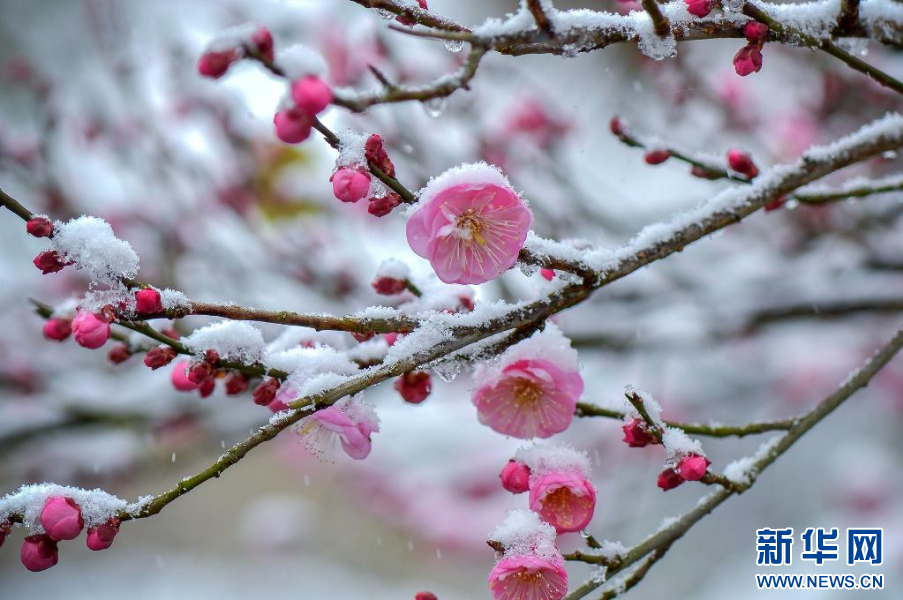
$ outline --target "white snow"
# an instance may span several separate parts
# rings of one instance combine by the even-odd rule
[[[702,445],[698,440],[692,439],[682,430],[671,427],[665,427],[662,438],[662,444],[668,452],[669,456],[669,460],[674,460],[684,455],[693,453],[704,456]]]
[[[474,386],[478,388],[491,383],[500,375],[505,366],[519,360],[529,360],[542,359],[551,362],[566,371],[579,371],[579,353],[571,347],[570,340],[565,337],[556,324],[549,322],[543,331],[536,332],[530,337],[510,347],[495,360],[478,365],[474,373]]]
[[[591,471],[589,456],[585,452],[576,450],[571,445],[560,443],[551,443],[544,441],[536,441],[518,449],[515,455],[515,461],[527,465],[531,471],[531,478],[551,471],[578,472],[588,478]]]
[[[327,72],[327,66],[322,56],[310,47],[299,44],[295,44],[278,52],[275,61],[283,70],[288,80],[295,80],[310,75],[324,77]]]
[[[102,524],[122,510],[136,510],[139,505],[130,503],[99,489],[91,490],[48,483],[43,483],[23,486],[17,491],[0,498],[0,522],[14,514],[23,515],[23,525],[33,534],[45,533],[40,521],[40,515],[47,498],[57,496],[69,497],[79,505],[86,527],[93,527]]]
[[[554,528],[541,520],[535,512],[524,509],[514,509],[508,511],[504,520],[490,532],[488,539],[498,542],[505,548],[504,556],[509,556],[525,554],[537,554],[542,557],[549,558],[559,553],[555,544],[556,536]]]
[[[419,193],[419,202],[409,206],[405,213],[408,218],[420,207],[431,201],[439,193],[453,186],[462,185],[469,185],[476,186],[489,184],[507,188],[514,190],[507,178],[498,167],[481,161],[477,163],[462,164],[447,170],[438,176],[432,177]],[[527,204],[521,196],[522,201]]]
[[[392,258],[390,258],[382,261],[377,269],[375,278],[389,278],[399,280],[407,280],[410,276],[410,269],[406,264],[399,260]]]
[[[209,349],[215,350],[222,359],[240,362],[244,364],[250,364],[260,360],[264,345],[262,333],[258,328],[246,322],[224,320],[195,330],[192,334],[182,339],[182,343],[198,355],[202,354]]]
[[[139,258],[129,243],[116,237],[110,224],[102,219],[91,216],[81,216],[65,223],[58,221],[54,224],[54,235],[52,239],[52,247],[64,258],[75,262],[76,268],[86,270],[94,281],[106,284],[112,284],[120,278],[132,278],[137,274],[139,267]]]
[[[724,476],[730,480],[738,483],[745,484],[751,483],[751,477],[755,475],[753,468],[757,462],[763,458],[773,449],[783,436],[778,435],[762,443],[759,447],[753,454],[733,461],[726,465],[723,472]]]
[[[191,306],[191,302],[183,292],[167,288],[159,291],[164,309],[169,310],[185,308],[189,308]]]

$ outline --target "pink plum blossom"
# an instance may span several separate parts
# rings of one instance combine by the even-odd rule
[[[78,344],[86,348],[95,349],[102,347],[110,337],[111,331],[110,324],[104,319],[91,312],[80,310],[77,314],[72,323],[72,328],[75,340]]]
[[[310,136],[312,129],[312,120],[310,116],[297,109],[291,108],[280,110],[274,117],[274,123],[277,137],[282,141],[289,144],[294,144],[302,142]]]
[[[439,279],[446,283],[477,284],[492,280],[514,266],[532,223],[533,214],[510,187],[489,183],[456,183],[433,194],[423,202],[407,223],[407,240],[414,252],[429,260]]]
[[[45,502],[40,516],[41,524],[47,534],[55,540],[71,540],[78,536],[84,526],[84,522],[79,505],[70,498],[59,496],[49,497]]]
[[[682,458],[679,462],[676,470],[682,479],[688,481],[698,481],[706,474],[710,461],[703,456],[696,454],[688,454]]]
[[[372,407],[355,400],[341,402],[317,411],[300,421],[297,430],[310,450],[315,454],[321,454],[336,437],[345,451],[352,459],[361,460],[369,455],[371,448],[371,434],[379,431],[379,420]]]
[[[579,531],[585,528],[592,518],[596,500],[595,490],[592,485],[581,472],[574,470],[563,471],[551,470],[531,478],[529,500],[530,508],[539,514],[541,518],[554,527],[558,533]]]
[[[192,391],[196,390],[199,386],[198,384],[191,381],[188,376],[188,371],[190,367],[190,362],[187,360],[183,360],[176,363],[171,374],[171,381],[176,390],[186,392]]]
[[[561,555],[546,557],[536,554],[516,554],[501,559],[490,572],[488,581],[493,600],[559,600],[567,594],[568,576]]]
[[[497,379],[480,387],[475,393],[473,401],[477,408],[480,422],[503,434],[525,439],[536,437],[545,438],[565,430],[571,423],[577,401],[583,391],[583,381],[578,371],[569,371],[548,360],[536,358],[518,360],[506,366]]]
[[[113,517],[106,522],[96,527],[90,528],[87,535],[86,544],[89,549],[93,551],[99,551],[107,549],[111,546],[116,535],[118,534],[120,526],[120,518]]]
[[[515,494],[526,492],[529,488],[529,479],[531,472],[529,467],[512,459],[507,463],[499,475],[502,486],[505,490]]]
[[[741,76],[746,76],[760,70],[762,66],[762,55],[760,49],[755,45],[750,44],[741,48],[733,58],[733,63],[736,73]]]
[[[238,51],[234,49],[229,49],[222,51],[214,51],[206,52],[200,56],[197,66],[198,72],[205,77],[218,78],[225,74],[231,64],[240,58]]]
[[[341,167],[332,175],[331,180],[333,187],[333,192],[336,198],[343,202],[350,203],[356,202],[366,197],[370,191],[371,179],[370,174],[362,170],[348,167]]]
[[[57,564],[58,560],[58,553],[57,542],[49,536],[45,534],[28,536],[24,539],[20,554],[21,562],[29,571],[38,572],[48,569]]]
[[[159,292],[152,288],[145,288],[135,294],[136,312],[140,315],[149,315],[161,313],[164,309],[161,296]]]
[[[326,109],[332,101],[333,97],[332,92],[328,84],[318,77],[311,75],[303,78],[292,83],[291,88],[291,96],[297,109],[310,117],[313,117]]]
[[[44,325],[42,331],[45,338],[49,340],[62,341],[68,338],[72,330],[72,323],[70,319],[60,318],[55,317],[47,320]]]

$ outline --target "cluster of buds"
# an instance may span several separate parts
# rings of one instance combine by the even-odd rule
[[[769,29],[767,25],[756,21],[748,21],[744,27],[744,35],[748,43],[747,45],[741,48],[733,58],[733,63],[736,73],[741,76],[746,76],[760,70],[762,66],[762,55],[761,51],[763,47],[767,37]]]
[[[365,167],[351,166],[340,166],[330,178],[333,186],[333,193],[338,200],[347,203],[354,203],[368,197],[368,212],[372,215],[378,217],[386,216],[402,203],[402,199],[397,193],[390,191],[381,196],[371,195],[371,188],[372,176]],[[395,167],[384,147],[384,142],[381,136],[377,134],[371,134],[364,144],[364,157],[369,167],[375,169],[390,177],[395,177]]]
[[[197,68],[200,75],[215,79],[224,75],[231,65],[246,55],[250,55],[259,58],[268,63],[272,63],[274,59],[274,45],[272,35],[266,27],[260,27],[251,35],[249,40],[244,44],[229,48],[214,50],[209,50],[201,55],[197,64]]]
[[[677,487],[686,481],[697,481],[703,478],[707,472],[708,468],[711,463],[706,457],[695,453],[691,453],[685,455],[677,461],[676,467],[671,468],[667,468],[660,473],[656,485],[664,491],[667,491]]]
[[[333,94],[328,84],[315,75],[309,75],[293,82],[290,87],[290,97],[293,105],[277,112],[274,117],[274,123],[277,137],[285,143],[296,144],[304,141],[310,136],[314,121],[317,115],[325,110],[333,100]]]
[[[21,562],[30,571],[37,572],[46,570],[58,563],[58,542],[75,539],[84,529],[84,521],[80,506],[69,497],[55,496],[46,499],[40,515],[40,521],[45,533],[28,536],[24,539],[20,554]],[[120,526],[120,519],[113,517],[101,525],[89,528],[86,540],[87,547],[94,551],[105,550],[111,546]],[[9,523],[5,521],[0,527],[0,546],[11,528]]]

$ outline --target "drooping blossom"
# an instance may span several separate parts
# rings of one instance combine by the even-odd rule
[[[49,274],[58,272],[71,263],[64,262],[58,252],[54,250],[47,250],[38,254],[33,261],[33,264],[40,270],[42,274]]]
[[[561,556],[544,557],[534,554],[521,554],[502,558],[489,573],[489,587],[493,600],[560,600],[567,594],[568,576]]]
[[[84,522],[79,505],[70,498],[59,496],[46,498],[40,517],[41,524],[47,534],[55,540],[71,540],[78,536],[84,526]]]
[[[371,434],[379,431],[379,420],[372,407],[357,400],[351,399],[338,402],[326,408],[317,411],[301,420],[296,430],[302,437],[306,446],[315,454],[320,455],[338,438],[344,451],[353,459],[361,460],[367,457],[371,450]]]
[[[89,311],[79,310],[72,322],[72,327],[75,341],[80,345],[86,348],[95,349],[102,347],[110,337],[111,331],[109,322],[105,319]]]
[[[500,172],[484,164],[458,167],[431,181],[421,193],[420,205],[408,222],[406,231],[408,243],[417,254],[429,260],[439,279],[446,283],[477,284],[492,280],[514,266],[532,223],[533,215]]]
[[[44,325],[42,331],[44,337],[49,340],[62,341],[68,338],[72,330],[72,323],[71,319],[54,317],[47,320]]]
[[[113,517],[106,522],[98,526],[90,528],[87,535],[86,542],[87,547],[93,551],[99,551],[107,549],[111,546],[116,535],[118,534],[120,526],[120,518]]]
[[[512,459],[507,463],[499,475],[502,486],[505,490],[515,494],[522,493],[528,491],[529,487],[530,468],[526,465],[518,462]]]
[[[407,403],[418,404],[422,402],[430,395],[432,388],[432,378],[428,371],[424,371],[420,370],[407,372],[399,377],[394,384],[394,388],[402,397]]]
[[[58,563],[58,553],[57,542],[49,536],[45,534],[28,536],[24,539],[20,554],[21,563],[30,571],[35,572],[43,571],[52,567]]]
[[[752,73],[757,72],[762,68],[762,55],[760,49],[755,45],[750,44],[743,47],[737,52],[733,59],[733,63],[736,73],[741,76],[746,76]]]
[[[370,191],[371,179],[370,174],[363,170],[349,167],[340,167],[332,176],[330,180],[332,182],[334,195],[338,200],[348,203],[354,203],[366,197]]]

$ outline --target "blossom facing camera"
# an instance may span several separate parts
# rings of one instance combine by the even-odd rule
[[[682,479],[686,481],[697,481],[703,478],[707,471],[708,467],[712,462],[703,456],[696,454],[689,454],[680,460],[676,470]]]
[[[519,494],[529,490],[529,480],[531,472],[529,467],[512,459],[503,468],[499,476],[503,488],[507,491],[514,494]]]
[[[439,190],[422,203],[407,223],[406,234],[408,242],[414,252],[428,260],[439,278],[445,283],[478,284],[495,279],[514,265],[533,221],[533,215],[512,188],[492,183],[459,183]]]
[[[33,263],[41,272],[43,274],[49,274],[58,272],[70,263],[68,263],[63,261],[59,254],[54,250],[48,250],[40,253],[34,258]]]
[[[364,198],[369,194],[371,182],[371,178],[370,174],[362,170],[348,167],[342,167],[337,170],[331,178],[334,194],[337,199],[343,202],[350,203],[354,203]]]
[[[322,454],[333,440],[338,439],[344,451],[353,459],[361,460],[367,457],[371,450],[371,434],[379,431],[379,420],[373,408],[352,399],[317,411],[300,421],[297,430],[310,450],[317,455]]]
[[[47,498],[40,515],[41,524],[48,536],[55,540],[71,540],[77,537],[84,527],[84,522],[79,505],[70,498],[59,496]]]
[[[313,117],[326,109],[333,100],[333,94],[328,84],[318,77],[314,76],[307,76],[292,83],[290,93],[297,109],[310,117]]]
[[[762,55],[760,49],[754,45],[747,45],[739,50],[733,59],[733,63],[736,73],[741,76],[746,76],[752,73],[757,72],[762,68]]]
[[[407,403],[418,404],[422,402],[430,395],[432,387],[432,380],[428,371],[410,371],[400,376],[394,383],[394,388],[402,397]]]
[[[156,290],[152,288],[145,288],[135,293],[136,312],[140,315],[150,315],[162,313],[164,310],[160,293]]]
[[[188,392],[196,390],[199,386],[188,378],[188,371],[190,364],[188,360],[183,360],[176,363],[171,374],[171,380],[175,389],[179,391]]]
[[[110,337],[111,333],[110,324],[104,319],[99,317],[92,312],[79,310],[72,323],[72,327],[75,341],[80,345],[86,348],[95,349],[102,347]]]
[[[685,480],[674,469],[668,468],[660,473],[657,480],[657,486],[664,491],[668,491],[677,487],[683,484]]]
[[[216,79],[225,74],[230,66],[240,58],[239,54],[235,48],[223,51],[214,51],[206,52],[200,56],[197,65],[198,73],[203,76]]]
[[[577,471],[556,471],[552,470],[533,478],[529,487],[529,503],[531,510],[539,514],[542,519],[554,527],[558,533],[579,531],[585,528],[591,520],[594,512],[596,497],[595,489],[583,474]]]
[[[72,323],[70,319],[67,319],[54,317],[47,320],[44,324],[42,330],[43,335],[46,339],[60,342],[68,338],[72,331]]]
[[[50,237],[53,232],[53,223],[45,217],[36,216],[29,219],[26,223],[26,229],[28,234],[37,237]]]
[[[583,381],[578,371],[568,371],[545,359],[520,359],[506,366],[497,378],[476,390],[473,400],[477,408],[479,421],[500,433],[518,438],[527,439],[535,437],[546,438],[563,431],[571,424],[577,401],[583,391]]]
[[[630,447],[644,447],[649,445],[658,443],[657,438],[649,432],[647,425],[641,418],[635,418],[629,422],[623,425],[622,429],[624,433],[623,441]]]
[[[713,9],[715,5],[714,0],[685,0],[687,7],[689,13],[700,18],[707,16]]]
[[[43,571],[52,567],[58,563],[58,551],[57,542],[45,534],[28,536],[24,539],[20,554],[21,563],[30,571],[35,572]]]
[[[758,169],[749,154],[736,149],[728,150],[727,157],[729,166],[734,171],[750,179],[755,178],[759,173]]]
[[[285,109],[276,113],[274,117],[274,123],[277,137],[285,143],[291,144],[295,144],[303,142],[310,136],[312,129],[312,121],[310,116],[296,109]]]
[[[567,594],[568,576],[561,555],[544,556],[537,554],[515,554],[501,559],[490,572],[488,582],[493,600],[561,600]]]
[[[89,529],[87,535],[86,544],[89,549],[93,551],[99,551],[107,549],[111,546],[116,535],[118,534],[121,522],[119,518],[113,517],[103,524]]]

